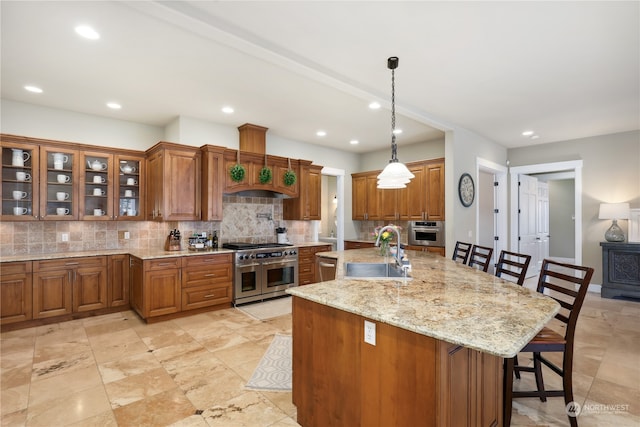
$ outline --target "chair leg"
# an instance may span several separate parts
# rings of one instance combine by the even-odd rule
[[[514,370],[515,376],[517,379],[521,379],[520,372],[517,368],[519,365],[518,358],[517,354],[514,358]]]
[[[540,394],[539,397],[542,402],[546,402],[546,398],[542,373],[542,365],[540,359],[540,353],[533,353],[534,358],[533,358],[535,373],[535,377],[537,389]]]
[[[563,368],[563,385],[565,406],[567,407],[568,404],[574,400],[572,386],[572,360],[569,358],[565,358]],[[568,410],[567,413],[571,427],[578,427],[577,417],[572,415]]]
[[[512,412],[513,386],[514,358],[508,358],[504,360],[503,390],[503,427],[510,427],[511,416]]]

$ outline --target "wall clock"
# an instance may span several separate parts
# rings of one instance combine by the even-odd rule
[[[468,207],[472,204],[474,200],[475,192],[474,182],[470,174],[465,173],[461,175],[459,182],[458,191],[460,200],[463,206]]]

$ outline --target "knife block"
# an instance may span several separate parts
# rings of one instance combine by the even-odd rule
[[[181,249],[181,243],[179,238],[177,238],[173,235],[168,235],[165,244],[165,251],[180,251]]]

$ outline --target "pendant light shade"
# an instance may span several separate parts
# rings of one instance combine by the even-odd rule
[[[387,165],[378,176],[377,188],[382,189],[406,188],[406,184],[415,177],[404,164],[398,161],[397,156],[397,150],[395,126],[395,70],[398,66],[399,61],[398,57],[389,57],[387,66],[392,72],[392,95],[391,102],[392,106],[391,135],[391,140],[392,152],[391,159]]]

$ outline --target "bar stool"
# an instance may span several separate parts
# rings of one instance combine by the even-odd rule
[[[515,366],[515,358],[505,359],[504,391],[504,426],[510,426],[513,398],[524,397],[537,397],[545,403],[547,396],[564,396],[565,405],[570,409],[570,404],[573,400],[572,375],[574,338],[577,321],[593,272],[593,268],[578,266],[556,262],[544,259],[538,283],[537,292],[553,291],[548,295],[553,298],[560,304],[561,308],[555,318],[566,325],[564,336],[547,327],[543,328],[520,352],[533,352],[534,367]],[[513,371],[531,372],[535,374],[537,390],[529,391],[513,391]],[[542,372],[542,363],[563,378],[563,390],[545,390]],[[556,365],[541,355],[542,352],[563,352],[562,367]],[[568,409],[567,413],[571,427],[577,427],[577,419]]]
[[[461,262],[463,264],[467,264],[468,259],[471,251],[472,244],[464,242],[457,241],[454,250],[452,259],[457,262]]]
[[[493,248],[486,247],[477,245],[473,245],[473,247],[469,259],[468,266],[473,267],[478,266],[481,271],[487,272],[489,268],[493,252]]]
[[[504,250],[502,250],[496,267],[495,276],[500,277],[504,274],[510,276],[510,278],[505,278],[505,280],[515,279],[515,283],[522,286],[526,278],[526,273],[531,259],[530,255],[521,254]]]

